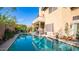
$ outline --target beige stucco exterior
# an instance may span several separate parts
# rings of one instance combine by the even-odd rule
[[[79,20],[73,20],[73,17],[79,15],[79,8],[74,8],[73,10],[72,7],[57,7],[57,9],[54,10],[52,10],[52,12],[49,13],[49,8],[53,8],[53,7],[41,7],[41,8],[39,8],[39,16],[43,16],[44,17],[44,21],[45,21],[45,28],[44,28],[44,32],[47,32],[49,35],[50,33],[58,33],[62,35],[65,35],[66,34],[66,30],[65,30],[67,25],[68,26],[68,33],[69,35],[76,35],[77,29],[76,27],[77,27],[77,25],[75,25],[75,23],[79,23]],[[46,28],[47,25],[50,25],[50,24],[53,25],[53,27],[52,26],[48,26],[48,29]],[[53,31],[50,30],[51,29],[53,28]],[[47,30],[49,30],[48,32]],[[44,9],[44,8],[46,8]],[[51,28],[52,27],[52,28]]]
[[[72,25],[72,30],[75,36],[77,33],[77,25],[79,22],[79,20],[73,20]],[[72,16],[72,18],[75,16],[79,16],[79,8],[76,9],[71,12]]]
[[[70,27],[71,23],[72,25],[72,19],[71,12],[70,8],[64,8],[61,7],[57,8],[57,10],[53,11],[51,11],[53,12],[49,14],[49,7],[45,12],[45,24],[54,24],[54,30],[55,34],[57,32],[62,32],[62,34],[64,34],[65,24],[68,23],[69,25],[69,29]],[[69,30],[69,31],[70,31],[71,30]]]
[[[74,15],[75,16],[79,15],[79,8],[77,9],[76,9],[71,12],[72,14],[72,19]],[[74,22],[73,20],[73,24],[75,21],[75,23],[79,23],[79,20],[75,20]]]
[[[72,16],[74,16],[79,15],[79,8],[72,11]]]

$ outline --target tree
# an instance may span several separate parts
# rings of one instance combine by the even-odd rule
[[[11,13],[17,9],[14,7],[6,7],[6,9],[5,11],[0,14],[0,22],[4,23],[6,25],[15,25],[16,21],[16,17],[15,16],[11,16]],[[4,9],[5,9],[4,7],[0,7],[0,11]]]
[[[18,25],[20,24],[16,25],[15,29],[16,27],[16,30],[26,31],[27,27],[26,25]]]
[[[0,14],[0,22],[2,25],[6,25],[2,27],[5,27],[5,31],[8,27],[8,29],[14,31],[15,30],[16,22],[16,17],[11,15],[11,12],[12,14],[14,10],[15,12],[16,8],[12,7],[8,7],[4,8],[5,7],[1,8],[0,7],[0,11],[4,9],[5,9],[5,11],[1,13]]]

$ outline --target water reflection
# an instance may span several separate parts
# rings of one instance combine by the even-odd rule
[[[51,39],[44,37],[42,37],[34,36],[33,40],[36,45],[38,49],[38,50],[42,50],[46,51],[44,50],[49,51],[78,51],[79,49],[78,47],[75,47],[70,45],[57,40],[58,39]]]

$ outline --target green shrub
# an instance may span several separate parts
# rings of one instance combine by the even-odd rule
[[[76,36],[77,39],[79,39],[79,33],[77,33]]]
[[[6,29],[4,35],[4,40],[8,40],[8,39],[13,37],[15,33],[12,31],[8,29]]]

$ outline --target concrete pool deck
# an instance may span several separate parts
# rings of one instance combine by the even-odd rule
[[[16,39],[20,34],[16,34],[14,37],[8,40],[2,44],[0,46],[0,51],[7,51],[8,49]]]
[[[78,42],[76,41],[70,41],[63,39],[57,39],[57,40],[70,45],[77,47],[79,47],[79,40]],[[52,36],[46,35],[40,35],[43,37],[50,38],[50,40],[53,39],[51,40],[56,40],[56,38]]]
[[[60,39],[57,39],[60,41],[68,44],[79,48],[79,42],[72,41],[68,41]]]
[[[59,39],[57,40],[67,44],[77,47],[79,47],[79,42],[71,41],[66,40],[62,39]],[[46,38],[50,38],[54,40],[54,38],[52,37],[48,37]],[[55,39],[56,41],[56,38]]]

